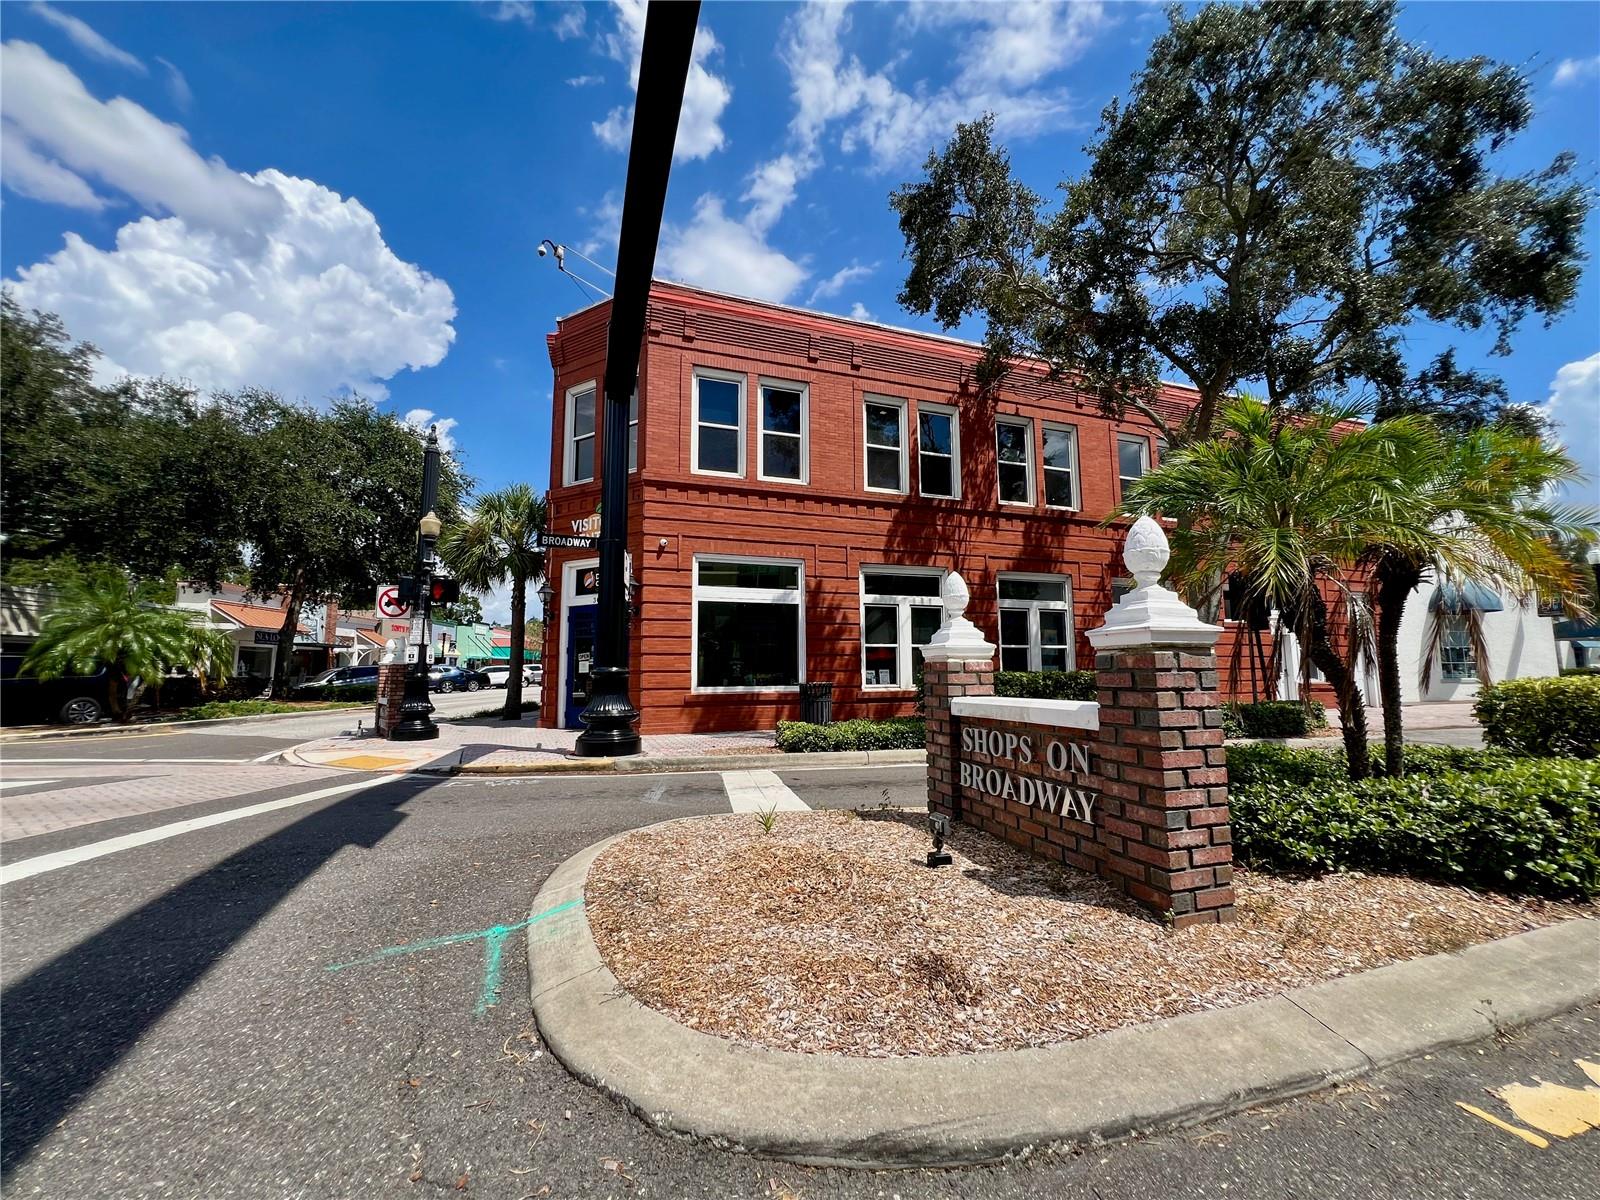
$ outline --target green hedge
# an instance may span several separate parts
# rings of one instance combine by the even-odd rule
[[[1489,744],[1522,754],[1553,755],[1585,759],[1600,758],[1600,675],[1516,679],[1480,689],[1474,710]]]
[[[1314,730],[1326,728],[1328,723],[1324,704],[1313,701],[1308,702],[1276,700],[1249,703],[1233,702],[1222,705],[1224,737],[1302,737]]]
[[[1266,782],[1305,784],[1347,780],[1346,755],[1342,748],[1289,748],[1268,741],[1227,747],[1227,763],[1231,786],[1237,787]],[[1409,744],[1403,748],[1403,772],[1408,777],[1432,777],[1447,773],[1497,770],[1521,761],[1504,750],[1435,745]],[[1381,775],[1383,771],[1382,748],[1376,747],[1371,751],[1374,771]]]
[[[826,726],[796,721],[778,723],[776,741],[779,750],[790,753],[900,749],[923,749],[926,743],[925,724],[918,718],[897,718],[884,720],[857,719],[838,722]]]
[[[1091,670],[1045,671],[1036,672],[1000,671],[995,674],[995,694],[1002,697],[1073,700],[1096,700],[1095,673]]]
[[[1242,861],[1264,869],[1284,871],[1351,869],[1405,873],[1498,890],[1590,898],[1600,895],[1600,763],[1488,755],[1478,759],[1456,757],[1459,763],[1481,762],[1487,770],[1450,770],[1447,755],[1422,756],[1407,764],[1416,772],[1399,779],[1375,778],[1356,783],[1327,775],[1342,766],[1338,755],[1270,748],[1285,756],[1240,755],[1241,748],[1230,748],[1230,799],[1235,847]],[[1319,763],[1305,755],[1321,755],[1327,762]],[[1406,747],[1408,761],[1418,748]]]

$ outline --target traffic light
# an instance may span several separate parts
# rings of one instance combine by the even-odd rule
[[[451,578],[431,578],[429,600],[432,605],[452,604],[459,601],[460,593],[460,582]]]

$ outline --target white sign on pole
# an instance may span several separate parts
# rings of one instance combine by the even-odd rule
[[[416,645],[408,645],[406,649],[406,663],[413,664],[419,662],[420,656],[420,647]]]
[[[392,618],[406,616],[411,610],[411,600],[402,595],[398,583],[381,584],[377,589],[375,611],[380,618]]]
[[[410,640],[413,645],[420,645],[425,641],[424,619],[420,616],[415,616],[410,620],[409,635]]]

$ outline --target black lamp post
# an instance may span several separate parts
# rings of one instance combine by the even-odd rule
[[[430,426],[425,452],[421,510],[424,515],[419,520],[412,609],[413,623],[420,620],[422,633],[417,649],[417,661],[408,667],[399,718],[390,735],[394,740],[425,740],[437,738],[439,731],[431,716],[434,710],[428,688],[429,648],[428,642],[431,590],[431,573],[435,544],[441,530],[441,524],[435,512],[440,466],[440,450],[435,427]]]

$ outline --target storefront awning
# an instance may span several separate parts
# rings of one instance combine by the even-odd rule
[[[1484,613],[1502,611],[1504,607],[1503,599],[1494,591],[1482,585],[1469,581],[1461,584],[1448,582],[1440,584],[1434,599],[1434,607],[1439,611],[1452,615],[1459,615],[1468,610]]]
[[[1593,640],[1583,639],[1575,641],[1575,645],[1583,647],[1587,651],[1600,651],[1600,640]]]

